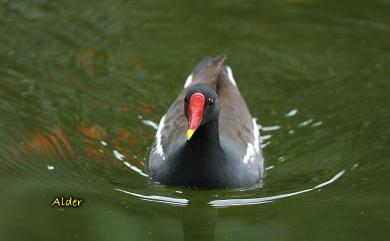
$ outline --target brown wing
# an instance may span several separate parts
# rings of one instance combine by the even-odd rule
[[[239,150],[239,153],[246,154],[248,146],[248,143],[255,143],[254,132],[254,126],[252,118],[244,100],[235,84],[234,80],[229,78],[227,71],[221,71],[219,77],[217,87],[217,92],[221,110],[219,120],[219,127],[220,135],[231,140],[233,140]]]

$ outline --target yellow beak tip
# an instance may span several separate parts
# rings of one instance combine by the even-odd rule
[[[187,141],[190,140],[195,131],[195,130],[188,129],[186,133],[186,137]]]

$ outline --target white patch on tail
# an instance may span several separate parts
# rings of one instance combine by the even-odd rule
[[[230,80],[233,84],[235,86],[236,86],[236,82],[233,76],[232,69],[228,66],[226,66],[227,71],[228,75],[228,76]]]
[[[164,127],[165,123],[164,124],[165,118],[165,114],[161,119],[159,124],[155,138],[156,138],[156,146],[154,150],[154,152],[158,152],[156,153],[161,156],[164,161],[165,159],[165,157],[163,147],[161,141],[162,138],[161,133]]]
[[[248,162],[249,161],[253,163],[256,159],[256,156],[259,155],[260,151],[260,143],[259,139],[260,135],[257,123],[256,122],[256,118],[253,118],[253,124],[254,128],[253,131],[254,139],[253,143],[248,143],[246,155],[244,156],[243,163],[247,164]]]
[[[192,82],[193,77],[192,72],[187,78],[184,85],[184,88],[188,87]]]

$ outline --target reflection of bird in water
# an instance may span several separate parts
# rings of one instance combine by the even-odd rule
[[[183,235],[185,241],[193,241],[197,240],[208,241],[213,241],[215,238],[215,230],[217,219],[218,214],[218,210],[214,208],[210,208],[209,206],[189,206],[181,208],[182,225]]]

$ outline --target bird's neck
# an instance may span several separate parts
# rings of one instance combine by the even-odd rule
[[[211,120],[204,124],[199,127],[195,132],[192,138],[188,142],[186,145],[193,151],[206,153],[210,151],[210,152],[214,152],[215,154],[220,151],[222,151],[220,144],[220,140],[218,126],[218,119],[213,119],[215,120]]]

